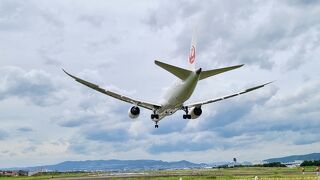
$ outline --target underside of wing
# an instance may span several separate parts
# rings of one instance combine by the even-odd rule
[[[273,82],[269,82],[261,85],[246,89],[246,90],[240,92],[225,96],[217,98],[211,99],[204,101],[194,103],[186,105],[185,107],[191,108],[194,107],[199,107],[203,105],[216,102],[231,98],[239,95],[247,93],[260,88],[264,87],[264,86],[269,84]]]
[[[78,82],[90,88],[95,90],[112,97],[125,102],[151,110],[153,110],[157,109],[161,107],[162,106],[154,103],[151,103],[144,101],[133,99],[129,97],[122,95],[118,93],[107,90],[104,89],[95,84],[92,83],[79,78],[70,74],[63,69],[62,69],[65,73],[74,79]]]

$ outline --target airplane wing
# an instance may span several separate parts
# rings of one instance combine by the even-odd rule
[[[191,108],[193,107],[197,107],[207,104],[216,102],[227,99],[243,94],[247,93],[260,88],[264,87],[264,86],[269,84],[273,82],[274,81],[266,83],[265,84],[253,87],[240,92],[239,93],[235,93],[230,95],[218,98],[208,100],[200,102],[198,102],[186,105],[185,107]]]
[[[122,101],[139,106],[147,109],[152,110],[157,109],[161,107],[161,105],[156,104],[143,101],[139,100],[136,100],[126,96],[107,90],[104,89],[95,84],[92,83],[79,78],[70,74],[63,69],[62,69],[65,73],[74,79],[78,82],[86,86],[102,93]]]

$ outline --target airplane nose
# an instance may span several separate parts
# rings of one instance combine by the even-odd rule
[[[202,69],[203,68],[199,68],[196,72],[196,74],[200,75],[199,74],[201,73]]]

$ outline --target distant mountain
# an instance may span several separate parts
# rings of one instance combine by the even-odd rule
[[[175,169],[192,168],[196,168],[205,167],[207,164],[199,164],[193,163],[186,161],[168,162],[159,160],[88,160],[86,161],[67,161],[54,165],[49,165],[33,167],[23,168],[18,168],[20,169],[31,171],[88,171],[120,171],[141,170],[167,169]]]
[[[263,160],[270,163],[273,162],[283,162],[281,163],[293,162],[297,160],[303,160],[301,161],[310,160],[320,160],[320,153],[311,153],[313,154],[299,155],[295,155],[289,156],[278,158],[274,158]]]
[[[208,164],[202,163],[198,164],[183,160],[184,161],[169,162],[158,160],[87,160],[85,161],[66,161],[58,164],[52,165],[48,165],[32,167],[20,168],[5,168],[8,170],[17,170],[40,171],[62,171],[60,172],[69,171],[123,171],[146,170],[173,169],[195,168],[212,167],[216,167],[220,165],[227,165],[231,163],[225,162],[216,163]],[[287,157],[267,159],[263,161],[270,162],[283,162],[283,163],[296,161],[297,160],[320,160],[320,153],[311,153],[313,154],[301,155],[287,156]],[[252,164],[249,162],[244,162],[240,164]]]

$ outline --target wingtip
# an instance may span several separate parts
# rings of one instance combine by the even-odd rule
[[[154,63],[157,64],[161,63],[160,60],[156,59],[155,61],[154,59]]]
[[[61,68],[63,72],[67,74],[69,76],[73,78],[74,77],[65,70],[66,69]]]
[[[70,74],[63,68],[61,68],[62,71],[68,75]]]
[[[265,84],[270,84],[275,82],[277,80],[272,80],[274,81],[271,81]]]
[[[263,86],[269,85],[270,84],[276,81],[277,80],[272,80],[274,81],[271,81],[267,83],[263,84]]]
[[[245,65],[243,64],[238,65],[234,66],[234,67],[239,68]]]

